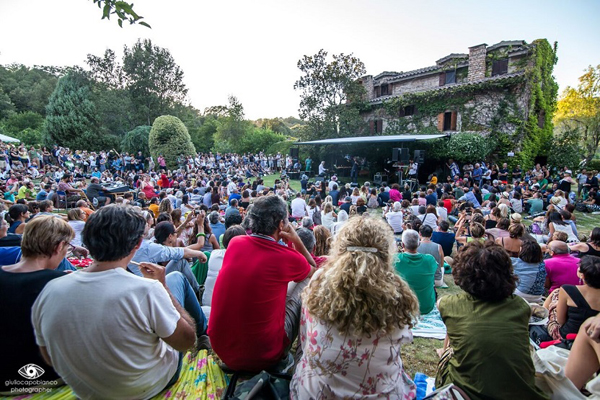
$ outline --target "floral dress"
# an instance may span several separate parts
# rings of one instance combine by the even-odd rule
[[[406,327],[387,335],[374,335],[360,338],[340,334],[337,329],[312,316],[303,307],[300,330],[300,343],[303,353],[290,384],[290,399],[341,399],[352,398],[375,399],[396,399],[411,400],[416,398],[416,387],[404,370],[400,354],[401,343],[412,342],[412,332]]]

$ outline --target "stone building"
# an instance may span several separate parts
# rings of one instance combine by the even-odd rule
[[[555,51],[544,38],[528,44],[523,40],[503,41],[493,45],[480,44],[470,47],[467,53],[452,53],[436,61],[435,65],[407,72],[383,72],[375,76],[364,76],[359,80],[366,92],[366,105],[362,110],[361,115],[367,123],[363,133],[372,135],[409,133],[466,132],[487,136],[492,135],[495,145],[499,151],[511,151],[527,148],[529,157],[535,157],[546,151],[542,148],[552,135],[552,113],[557,87],[551,74],[556,60]]]

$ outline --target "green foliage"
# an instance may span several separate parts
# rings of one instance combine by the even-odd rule
[[[15,138],[19,139],[22,143],[28,146],[37,146],[42,144],[42,133],[41,129],[36,129],[26,128],[18,133]]]
[[[208,116],[194,121],[202,123],[199,126],[190,131],[190,135],[194,144],[195,148],[200,152],[209,152],[213,148],[214,144],[214,137],[217,131],[218,125],[218,121],[216,117],[212,116]]]
[[[549,164],[560,167],[566,166],[572,169],[576,169],[580,163],[582,150],[580,145],[581,139],[581,135],[578,129],[561,132],[555,134],[552,139],[552,143],[548,160]]]
[[[312,56],[305,56],[297,62],[298,67],[303,74],[294,85],[294,89],[301,91],[301,99],[299,112],[302,119],[308,122],[310,129],[304,132],[304,139],[317,139],[350,136],[355,135],[364,123],[358,112],[364,107],[365,89],[357,80],[366,73],[364,64],[356,56],[343,54],[333,55],[331,63],[327,59],[329,54],[322,49],[318,53]]]
[[[558,102],[555,120],[559,131],[567,131],[578,129],[580,133],[580,143],[585,159],[589,161],[597,152],[600,147],[600,65],[594,67],[590,66],[586,69],[584,74],[579,79],[579,85],[575,88],[567,87]]]
[[[593,159],[589,161],[585,165],[587,169],[591,170],[600,171],[600,159]]]
[[[55,74],[45,71],[43,67],[29,68],[23,65],[17,64],[5,66],[0,66],[0,118],[7,117],[13,112],[19,113],[29,111],[45,116],[45,108],[49,98],[56,86],[58,79]]]
[[[267,129],[258,128],[254,127],[245,133],[240,142],[239,145],[235,146],[235,151],[238,153],[248,153],[246,152],[256,153],[265,150],[274,144],[285,140],[285,136]]]
[[[122,151],[128,152],[131,154],[137,154],[138,151],[142,151],[142,155],[146,156],[150,155],[149,144],[149,136],[152,126],[138,126],[133,130],[127,133],[123,138],[121,142],[121,147]]]
[[[516,158],[524,168],[532,167],[536,156],[547,155],[552,142],[553,128],[552,118],[555,110],[558,86],[552,75],[553,69],[557,61],[556,50],[556,42],[554,48],[544,39],[533,41],[533,52],[534,63],[527,73],[527,78],[531,92],[530,93],[529,116],[524,126],[524,135],[521,148]]]
[[[246,133],[251,131],[253,125],[248,121],[244,120],[244,113],[243,106],[235,96],[229,96],[229,104],[226,115],[220,118],[215,136],[215,149],[223,152],[230,151],[234,151]]]
[[[429,155],[434,158],[452,158],[461,162],[472,162],[475,160],[483,160],[489,155],[494,148],[494,143],[487,138],[478,134],[470,133],[459,133],[454,135],[449,139],[440,139],[431,148],[436,152]]]
[[[8,134],[14,136],[27,129],[40,130],[44,122],[44,117],[37,113],[31,111],[27,111],[16,114],[12,114],[5,122],[5,128]]]
[[[255,121],[255,125],[260,128],[267,129],[280,134],[285,135],[291,135],[291,130],[282,118],[273,118],[271,119],[259,119]]]
[[[177,158],[181,155],[195,155],[196,151],[190,137],[187,129],[181,120],[173,116],[165,115],[156,118],[152,126],[149,136],[149,149],[152,156],[156,159],[161,154],[165,157],[168,167],[173,169],[177,167]]]
[[[100,135],[99,121],[95,106],[91,100],[91,93],[88,80],[83,74],[70,73],[64,77],[60,79],[50,98],[47,108],[44,136],[44,142],[49,145],[56,144],[74,149],[101,150],[105,144],[111,140]]]
[[[137,14],[133,9],[133,3],[130,4],[124,1],[112,0],[93,0],[93,3],[98,5],[98,8],[102,8],[102,19],[110,19],[111,15],[116,15],[118,24],[121,28],[124,21],[128,22],[131,24],[139,24],[146,27],[151,28],[146,22],[142,21],[143,17]]]

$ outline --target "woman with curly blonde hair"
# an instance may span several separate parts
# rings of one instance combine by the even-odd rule
[[[303,308],[301,317],[300,340],[302,355],[290,385],[292,399],[316,398],[347,398],[368,397],[404,399],[413,399],[416,393],[415,385],[404,370],[400,354],[401,344],[412,341],[411,327],[418,314],[418,301],[407,284],[394,272],[395,244],[393,233],[384,221],[372,218],[351,218],[336,236],[330,255],[330,260],[313,278],[303,294]]]

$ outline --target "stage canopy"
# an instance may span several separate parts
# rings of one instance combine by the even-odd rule
[[[11,143],[21,142],[19,141],[21,140],[14,138],[10,137],[2,134],[0,134],[0,140],[4,142]]]
[[[295,145],[321,145],[344,144],[367,143],[403,142],[412,142],[422,140],[426,140],[442,138],[451,136],[448,134],[434,134],[412,135],[403,134],[405,135],[368,136],[358,137],[350,137],[326,139],[302,142],[296,142]]]

